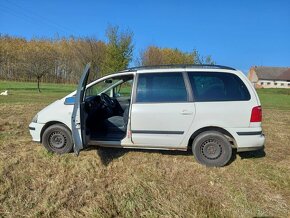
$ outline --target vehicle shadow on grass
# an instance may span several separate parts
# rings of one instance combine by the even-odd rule
[[[121,157],[130,152],[154,153],[163,154],[161,155],[180,156],[193,156],[191,149],[186,150],[188,151],[168,150],[153,150],[141,149],[119,148],[95,147],[90,147],[85,150],[96,150],[97,155],[99,156],[101,161],[104,166],[108,166],[112,161]],[[265,150],[261,150],[245,152],[241,152],[237,153],[237,151],[233,149],[233,154],[230,160],[225,166],[229,165],[236,160],[237,155],[238,155],[243,159],[262,158],[266,156]]]
[[[254,159],[258,158],[262,158],[266,156],[266,151],[265,153],[264,149],[260,149],[262,150],[251,151],[245,152],[241,152],[237,154],[242,158],[240,159],[249,159],[256,158]]]
[[[227,164],[224,166],[227,166],[234,162],[236,160],[237,156],[237,155],[241,157],[242,161],[244,159],[251,159],[262,158],[266,156],[266,154],[264,150],[263,149],[254,151],[242,152],[237,152],[237,150],[235,149],[233,149],[232,157],[231,158]]]
[[[97,147],[97,153],[101,160],[102,164],[105,164],[103,165],[107,166],[111,163],[110,162],[123,156],[127,153],[132,152],[152,153],[156,153],[164,155],[170,155],[174,156],[178,155],[187,156],[191,156],[192,154],[193,153],[189,150],[185,151],[169,150],[153,150],[139,149],[119,148],[113,148]],[[92,149],[94,148],[89,148]]]

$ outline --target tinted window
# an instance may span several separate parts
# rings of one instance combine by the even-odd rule
[[[225,73],[220,73],[202,72],[204,73],[196,72],[188,72],[190,82],[193,90],[193,94],[196,101],[245,101],[250,99],[250,95],[247,88],[240,78],[233,74]]]
[[[182,74],[180,73],[152,73],[148,74],[139,74],[138,80],[137,91],[136,102],[182,102],[187,101],[187,94]]]

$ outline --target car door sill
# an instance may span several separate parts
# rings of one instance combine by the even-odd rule
[[[186,151],[187,149],[187,147],[173,146],[161,146],[147,145],[143,145],[137,146],[133,144],[121,144],[121,141],[119,140],[113,140],[109,141],[107,140],[103,141],[97,140],[90,140],[89,143],[89,145],[95,145],[103,147],[112,147],[121,148],[138,149],[147,149],[164,150],[177,150]]]

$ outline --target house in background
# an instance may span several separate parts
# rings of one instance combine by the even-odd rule
[[[256,67],[251,67],[249,71],[248,76],[249,79],[255,87],[256,88],[290,88],[290,68],[284,67],[272,67],[258,66],[260,67],[254,66]]]

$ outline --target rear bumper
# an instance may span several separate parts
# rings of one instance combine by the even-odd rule
[[[237,152],[247,151],[251,151],[263,149],[264,148],[265,140],[265,136],[262,132],[260,135],[243,135],[238,138],[237,147]]]
[[[234,138],[236,143],[236,147],[238,152],[248,151],[252,151],[257,150],[264,149],[265,140],[265,136],[262,131],[262,129],[261,127],[257,127],[255,128],[245,128],[233,129],[229,129],[229,131],[232,135]]]
[[[46,124],[35,123],[33,122],[29,124],[29,131],[32,137],[32,140],[37,142],[41,142],[41,131],[43,127]]]
[[[259,147],[251,147],[237,148],[237,152],[244,152],[251,151],[264,150],[264,145],[263,145]]]

